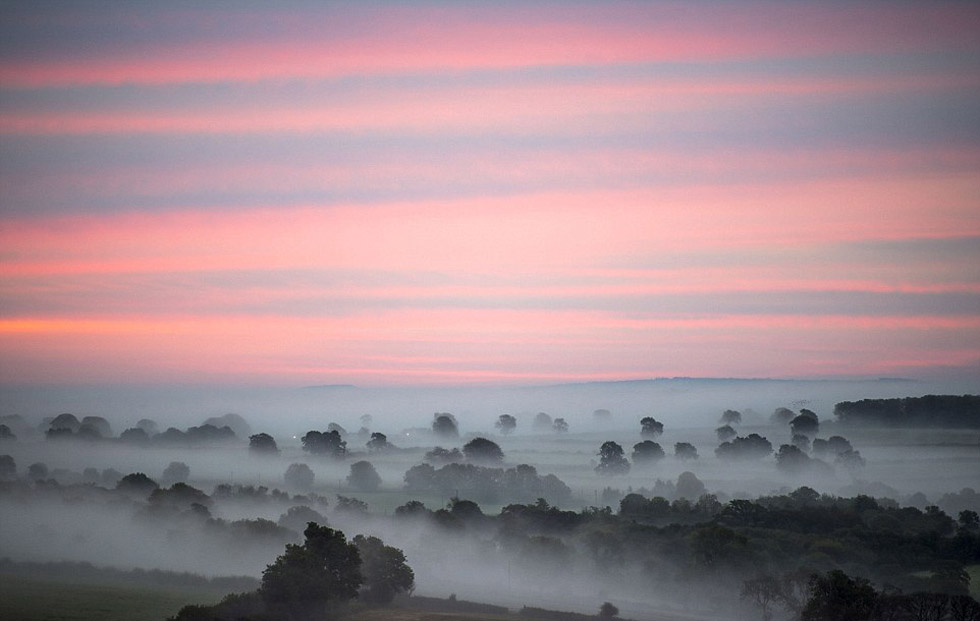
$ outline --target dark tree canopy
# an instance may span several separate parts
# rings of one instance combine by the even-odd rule
[[[140,427],[135,427],[124,430],[120,435],[119,440],[126,443],[137,444],[146,444],[150,442],[150,437],[144,429]]]
[[[34,462],[28,468],[28,475],[31,480],[39,480],[46,479],[49,474],[48,466],[42,462]]]
[[[683,460],[696,460],[699,456],[696,447],[690,443],[684,442],[679,442],[674,444],[674,457]]]
[[[507,435],[513,432],[516,428],[517,424],[517,420],[514,416],[507,414],[501,414],[495,424],[495,426],[502,434]]]
[[[605,619],[611,619],[615,617],[619,614],[619,610],[616,606],[609,602],[605,602],[600,606],[599,613],[599,617]]]
[[[552,426],[553,431],[557,433],[563,433],[568,432],[569,426],[563,417],[559,417],[554,419]]]
[[[980,395],[925,395],[927,396],[886,399],[867,399],[854,402],[846,401],[835,404],[834,415],[842,424],[858,426],[909,427],[941,427],[967,429],[980,429]]]
[[[728,409],[723,412],[721,416],[720,421],[723,425],[727,425],[740,424],[742,421],[742,416],[741,412],[734,410]]]
[[[778,470],[788,474],[800,474],[807,470],[810,464],[810,458],[802,451],[797,446],[789,444],[782,444],[775,457]]]
[[[465,457],[457,447],[450,450],[437,446],[424,454],[423,461],[439,464],[456,463],[464,461]]]
[[[16,440],[16,436],[13,432],[8,426],[4,424],[0,424],[0,440]]]
[[[503,461],[504,455],[499,445],[492,441],[481,437],[477,437],[464,445],[462,451],[468,461],[476,463],[498,463]]]
[[[363,491],[372,492],[378,489],[382,481],[380,476],[374,467],[370,462],[361,460],[351,464],[347,482],[348,486],[356,490]]]
[[[109,422],[104,417],[98,416],[86,416],[82,418],[80,429],[83,427],[88,426],[97,431],[100,437],[108,438],[114,436]]]
[[[809,581],[810,595],[802,611],[801,621],[863,621],[870,618],[878,601],[878,594],[868,580],[861,578],[852,578],[840,570],[836,569],[822,575],[813,575]]]
[[[598,474],[607,476],[627,474],[630,470],[630,464],[624,455],[624,451],[621,445],[613,441],[606,441],[601,446],[599,450],[600,461],[595,470]]]
[[[652,417],[649,416],[643,417],[640,421],[641,425],[641,436],[645,438],[655,438],[662,434],[664,429],[664,425]]]
[[[16,477],[17,467],[14,458],[10,455],[5,454],[0,456],[0,480],[5,479],[11,479]]]
[[[301,440],[303,448],[303,450],[315,455],[324,455],[342,459],[346,454],[346,442],[341,437],[340,433],[336,430],[321,432],[311,430],[305,434]]]
[[[404,553],[400,549],[385,545],[380,538],[358,535],[352,540],[359,552],[362,563],[361,569],[364,581],[360,596],[362,600],[370,603],[387,604],[391,602],[396,594],[413,590],[414,586],[414,572],[407,564]]]
[[[790,421],[791,432],[795,435],[812,435],[817,433],[819,429],[819,421],[815,413],[809,410],[803,409],[801,413]]]
[[[665,457],[665,452],[659,444],[650,440],[645,440],[634,445],[631,457],[634,464],[638,466],[654,464]]]
[[[343,532],[310,522],[304,532],[305,541],[302,545],[288,544],[284,553],[263,572],[260,594],[271,612],[285,618],[299,620],[329,618],[339,608],[356,597],[363,580],[361,569],[361,558],[356,545],[347,542]]]
[[[339,424],[335,422],[328,423],[327,430],[329,432],[336,432],[342,437],[347,436],[348,434],[347,430]]]
[[[116,489],[126,492],[134,493],[146,496],[159,487],[158,484],[143,473],[139,472],[126,475],[120,479],[116,486]]]
[[[81,426],[81,422],[72,413],[62,413],[55,417],[48,426],[48,429],[68,429],[73,433],[77,432]]]
[[[280,453],[275,439],[271,435],[264,433],[259,433],[249,437],[249,448],[251,452],[258,454],[266,454],[271,455]]]
[[[454,416],[449,413],[435,413],[433,419],[432,430],[435,435],[444,438],[457,438],[459,435],[458,424]]]
[[[737,431],[730,425],[726,424],[715,429],[716,434],[719,442],[725,442],[730,440],[737,436]]]
[[[773,450],[771,443],[765,438],[754,433],[744,437],[737,437],[730,441],[722,443],[715,451],[717,457],[724,459],[761,459],[771,454]]]
[[[370,440],[366,443],[366,447],[372,452],[383,452],[390,447],[385,434],[379,432],[371,433]]]

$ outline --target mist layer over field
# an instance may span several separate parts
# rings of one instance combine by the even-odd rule
[[[972,503],[961,491],[980,482],[980,430],[879,430],[847,427],[833,419],[833,403],[847,399],[920,395],[960,388],[905,381],[833,382],[674,380],[546,387],[412,390],[317,387],[288,390],[15,391],[3,405],[3,416],[20,415],[16,439],[0,443],[0,453],[12,456],[18,470],[0,497],[0,556],[19,561],[85,561],[104,566],[187,571],[208,575],[258,575],[291,542],[298,542],[307,516],[347,533],[373,535],[405,551],[420,594],[458,597],[516,607],[526,605],[594,612],[597,602],[614,599],[625,616],[640,618],[655,611],[715,619],[725,604],[668,550],[651,550],[645,564],[616,560],[623,552],[604,540],[601,527],[574,540],[544,529],[527,539],[488,519],[514,503],[534,504],[534,494],[504,485],[489,491],[478,484],[408,489],[406,472],[424,462],[433,447],[458,448],[477,436],[490,439],[503,449],[504,461],[493,465],[505,472],[527,463],[539,476],[555,475],[568,490],[545,498],[548,506],[570,511],[617,511],[625,495],[661,496],[689,507],[688,523],[703,518],[713,502],[785,493],[805,485],[830,495],[888,497],[909,505]],[[767,438],[774,450],[793,439],[789,426],[769,420],[776,407],[815,411],[821,423],[811,440],[843,435],[864,460],[863,468],[844,467],[830,459],[824,468],[792,471],[778,467],[773,458],[731,461],[717,457],[719,419],[726,409],[739,410],[738,438],[756,434]],[[231,441],[193,445],[148,443],[136,446],[113,437],[93,441],[50,439],[36,429],[61,412],[106,418],[114,436],[151,418],[160,430],[201,425],[207,418],[235,411],[250,427]],[[629,453],[642,439],[640,419],[653,416],[665,429],[654,438],[666,455],[647,466],[635,461],[628,472],[606,477],[596,472],[601,444],[612,441]],[[300,438],[310,430],[326,430],[332,422],[344,429],[348,453],[341,460],[303,451]],[[141,471],[164,488],[180,481],[205,494],[151,497],[148,490],[119,493],[121,476]],[[352,462],[368,460],[381,478],[376,490],[349,480]],[[433,413],[450,412],[458,422],[459,437],[439,437],[432,432]],[[273,435],[280,452],[261,456],[248,449],[248,434]],[[531,426],[539,411],[567,420],[568,432]],[[301,485],[284,477],[289,466],[305,463],[313,474],[313,484]],[[477,502],[478,511],[461,506],[446,513],[445,521],[429,517],[432,511],[454,506],[454,498]],[[694,445],[698,459],[682,459],[674,454],[677,442]],[[384,433],[390,446],[382,451],[367,448],[372,432]],[[513,415],[518,423],[512,434],[495,427],[501,414]],[[429,514],[395,511],[415,499],[423,503]],[[187,466],[186,476],[173,480],[173,462]],[[696,486],[684,488],[682,473],[693,473]],[[288,513],[301,505],[316,513]],[[44,464],[44,476],[30,466]]]

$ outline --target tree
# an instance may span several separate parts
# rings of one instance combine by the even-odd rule
[[[730,441],[722,443],[715,451],[716,456],[722,459],[760,459],[766,457],[772,453],[772,444],[765,438],[754,433],[744,437],[737,437]]]
[[[674,444],[674,458],[682,460],[697,460],[699,457],[696,447],[690,443],[684,442],[679,442]]]
[[[504,455],[499,445],[492,441],[481,437],[477,437],[464,445],[462,451],[468,461],[478,463],[498,463],[503,461]]]
[[[135,427],[124,430],[120,435],[118,439],[122,442],[132,444],[146,444],[150,442],[150,437],[144,429],[139,427]]]
[[[84,416],[80,422],[81,424],[79,430],[83,427],[88,426],[98,432],[99,436],[105,438],[112,437],[113,433],[109,422],[104,417],[98,416]]]
[[[42,462],[37,462],[32,464],[28,468],[28,477],[34,481],[46,479],[48,478],[49,472],[48,466]]]
[[[432,425],[432,430],[435,435],[444,438],[457,438],[459,435],[458,424],[454,416],[449,413],[435,413]]]
[[[304,505],[297,505],[289,508],[286,513],[281,514],[276,523],[281,527],[300,532],[311,522],[325,526],[327,525],[327,519],[322,514],[308,506]]]
[[[463,462],[465,458],[461,451],[457,447],[450,450],[437,446],[425,453],[422,461],[442,464]]]
[[[789,423],[794,417],[793,411],[785,407],[777,407],[774,411],[770,418],[770,423],[773,424],[784,425]]]
[[[819,421],[815,413],[807,409],[803,409],[800,414],[790,421],[790,427],[793,434],[798,434],[810,436],[816,434],[819,430]]]
[[[810,578],[810,596],[803,608],[801,616],[801,621],[864,621],[871,617],[878,600],[878,594],[868,580],[861,578],[852,578],[840,570],[835,569],[823,575],[815,574]]]
[[[735,429],[730,425],[726,424],[715,429],[716,434],[719,442],[725,442],[730,440],[736,437],[737,433]]]
[[[554,419],[552,426],[553,431],[557,433],[565,433],[568,431],[569,427],[568,423],[566,422],[564,418],[559,417]]]
[[[145,431],[147,435],[152,436],[158,432],[158,424],[151,419],[143,418],[137,422],[136,427]]]
[[[264,433],[259,433],[249,437],[249,449],[253,454],[266,455],[275,455],[280,453],[276,441],[271,435]]]
[[[157,483],[151,479],[146,474],[139,472],[128,474],[121,478],[116,485],[116,489],[129,494],[133,494],[143,496],[147,496],[159,487]]]
[[[371,463],[363,460],[351,464],[347,482],[348,486],[357,490],[371,492],[376,491],[382,482],[381,478]]]
[[[601,446],[599,450],[600,461],[595,470],[598,474],[607,476],[627,474],[630,469],[630,462],[625,458],[623,448],[617,443],[613,441],[606,441]]]
[[[599,613],[599,617],[605,619],[610,619],[614,618],[619,614],[619,610],[616,606],[609,602],[605,602],[600,606]]]
[[[958,515],[958,521],[962,529],[973,531],[980,530],[980,515],[976,511],[968,510],[961,510]]]
[[[552,429],[553,421],[550,415],[544,412],[539,412],[535,417],[533,421],[532,426],[535,431],[548,431]]]
[[[788,444],[782,444],[775,457],[778,469],[789,474],[799,474],[805,471],[809,467],[810,458],[796,446]]]
[[[0,456],[0,480],[12,479],[16,477],[17,467],[14,458],[10,455],[5,454]]]
[[[366,447],[372,452],[383,452],[390,447],[385,434],[379,432],[371,433],[370,440],[366,443]]]
[[[301,440],[303,450],[316,455],[326,455],[338,458],[343,458],[346,454],[346,442],[341,437],[339,431],[335,430],[324,432],[320,432],[312,430],[304,435]]]
[[[723,412],[721,416],[720,421],[723,425],[727,425],[740,424],[742,421],[742,415],[739,411],[728,409]]]
[[[650,440],[646,440],[634,445],[631,457],[632,461],[636,466],[653,464],[665,457],[665,452],[659,444]]]
[[[184,462],[172,461],[162,473],[161,480],[166,484],[171,484],[179,482],[186,482],[190,475],[190,469]]]
[[[300,463],[294,463],[289,466],[284,474],[284,480],[286,484],[292,487],[300,489],[307,489],[311,488],[314,482],[315,476],[312,470],[306,464]]]
[[[13,432],[8,426],[4,424],[0,424],[0,440],[17,440],[16,436]]]
[[[791,440],[791,444],[796,447],[800,450],[805,453],[809,452],[811,449],[811,444],[810,440],[806,435],[800,434],[793,434]]]
[[[347,541],[343,532],[310,522],[304,532],[305,542],[301,545],[287,544],[285,552],[266,568],[262,577],[260,595],[274,617],[301,620],[329,617],[350,600],[356,597],[363,580],[361,569],[361,559],[357,546]]]
[[[648,438],[655,438],[662,434],[664,429],[663,424],[652,417],[649,416],[643,417],[640,421],[641,425],[641,437]]]
[[[608,422],[612,417],[612,412],[607,409],[601,408],[593,411],[593,417],[597,422],[604,423]]]
[[[385,545],[380,538],[357,535],[352,541],[357,548],[362,561],[361,569],[364,581],[360,597],[364,601],[370,603],[389,604],[397,593],[413,591],[414,585],[414,571],[407,565],[404,553],[400,549]]]
[[[81,422],[71,413],[62,413],[55,417],[48,426],[48,429],[67,429],[74,433],[78,431],[81,426]]]
[[[495,426],[502,434],[507,435],[511,433],[516,429],[517,421],[514,416],[507,414],[503,414],[499,416]]]
[[[692,500],[697,499],[706,493],[706,488],[702,481],[697,478],[695,474],[689,471],[684,471],[678,477],[675,489],[675,493],[677,497]]]
[[[763,621],[770,621],[772,617],[771,606],[781,598],[781,583],[777,578],[769,574],[761,574],[756,577],[743,582],[740,596],[742,600],[748,599],[760,608]]]

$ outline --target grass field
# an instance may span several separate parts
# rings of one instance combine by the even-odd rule
[[[159,589],[141,585],[132,587],[121,584],[53,581],[4,573],[0,575],[0,619],[33,621],[162,621],[187,604],[209,604],[218,602],[224,594],[197,589]]]

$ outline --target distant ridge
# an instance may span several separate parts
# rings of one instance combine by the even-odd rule
[[[358,386],[351,384],[324,384],[322,385],[314,385],[306,386],[299,388],[302,390],[324,390],[347,389],[354,389]]]
[[[626,380],[606,380],[562,383],[543,385],[537,387],[552,388],[586,387],[605,386],[631,386],[673,382],[714,384],[729,383],[809,383],[813,384],[828,383],[918,383],[919,380],[908,378],[829,379],[797,379],[775,378],[721,378],[677,376],[672,377]]]

